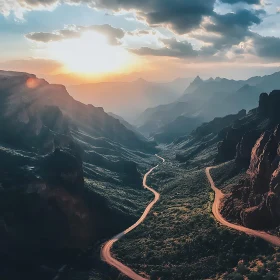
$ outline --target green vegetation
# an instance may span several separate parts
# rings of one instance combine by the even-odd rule
[[[149,275],[151,279],[238,279],[278,279],[279,255],[278,251],[266,242],[229,229],[218,224],[211,213],[211,206],[213,199],[213,194],[210,190],[205,174],[204,166],[198,169],[194,164],[187,169],[172,160],[168,159],[166,163],[153,173],[147,182],[161,193],[161,198],[144,223],[123,239],[115,244],[113,251],[117,258],[142,275]],[[214,177],[218,178],[218,171]],[[224,185],[227,179],[223,179]],[[212,164],[208,162],[205,166]],[[168,154],[163,156],[168,158]]]

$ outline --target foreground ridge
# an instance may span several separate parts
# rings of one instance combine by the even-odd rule
[[[221,202],[222,198],[223,199],[224,195],[221,190],[216,187],[210,173],[211,170],[217,168],[218,166],[212,167],[214,166],[210,167],[206,167],[206,175],[210,183],[211,187],[215,193],[215,199],[213,204],[212,209],[213,214],[217,221],[221,223],[221,224],[233,229],[243,232],[249,235],[261,238],[266,241],[276,246],[280,246],[280,238],[262,231],[255,230],[239,225],[233,224],[227,221],[221,214],[219,210]]]
[[[145,219],[154,205],[159,199],[160,198],[160,194],[153,189],[148,186],[146,182],[148,176],[160,165],[157,165],[149,170],[145,175],[143,179],[143,186],[146,190],[147,189],[153,193],[155,197],[154,198],[152,202],[148,205],[142,215],[137,222],[127,229],[120,233],[115,236],[104,244],[101,250],[101,256],[102,260],[108,263],[109,265],[113,266],[121,272],[130,278],[136,280],[144,280],[147,278],[144,278],[136,273],[131,269],[112,257],[111,253],[111,249],[114,243],[121,239],[123,237],[142,223]],[[164,164],[165,160],[165,159],[157,155],[155,156],[161,159]]]

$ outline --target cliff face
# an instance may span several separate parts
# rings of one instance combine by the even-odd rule
[[[269,95],[266,93],[261,93],[259,101],[259,106],[257,109],[251,110],[247,116],[237,122],[230,128],[225,131],[223,140],[220,143],[218,147],[218,154],[216,158],[216,162],[221,162],[230,160],[235,158],[237,163],[243,166],[248,167],[250,160],[251,151],[256,141],[261,135],[265,130],[272,130],[280,121],[280,117],[278,105],[280,101],[280,91],[274,90]]]
[[[279,126],[277,126],[273,132],[264,132],[257,141],[252,149],[250,165],[247,171],[247,178],[243,181],[233,190],[232,194],[228,195],[224,202],[223,214],[229,218],[237,218],[240,222],[248,227],[258,229],[275,227],[280,224],[280,194],[279,189],[280,179],[279,175],[280,149],[280,135]]]
[[[259,107],[254,113],[258,123],[254,122],[247,122],[243,131],[247,128],[256,125],[254,131],[248,131],[241,136],[241,140],[237,145],[236,163],[243,163],[247,164],[248,155],[250,154],[249,166],[247,171],[246,178],[242,181],[233,189],[232,193],[226,196],[222,210],[224,216],[231,220],[239,221],[241,223],[250,228],[259,229],[276,227],[280,225],[280,174],[279,176],[280,169],[279,165],[280,161],[280,124],[279,126],[280,115],[278,109],[280,98],[280,91],[274,91],[269,95],[263,93],[260,97],[260,102]]]

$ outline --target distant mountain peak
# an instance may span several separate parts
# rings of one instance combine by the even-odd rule
[[[192,83],[195,84],[197,84],[203,82],[203,80],[199,77],[201,76],[197,76]]]
[[[148,83],[147,82],[146,80],[142,78],[139,78],[133,82],[137,83],[142,84],[144,83]]]

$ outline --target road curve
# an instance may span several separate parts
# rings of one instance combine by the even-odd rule
[[[218,168],[216,167],[207,167],[206,170],[206,175],[210,183],[212,189],[214,190],[215,194],[215,199],[212,207],[212,211],[216,220],[220,222],[221,224],[233,229],[243,232],[249,235],[254,236],[261,238],[270,243],[276,246],[280,246],[280,238],[276,236],[271,235],[265,232],[251,229],[239,225],[233,224],[224,219],[219,210],[221,202],[221,200],[224,196],[224,195],[221,190],[220,190],[216,187],[214,182],[210,174],[211,169]]]
[[[146,182],[148,177],[150,173],[152,173],[154,169],[155,169],[160,165],[157,165],[149,170],[145,175],[143,179],[143,186],[146,190],[147,189],[153,193],[155,197],[154,198],[152,202],[148,205],[142,215],[137,222],[130,227],[124,231],[118,234],[104,244],[101,250],[101,256],[102,260],[106,262],[110,265],[115,267],[116,268],[121,272],[130,278],[136,280],[146,280],[146,278],[144,278],[137,274],[131,269],[112,257],[111,253],[111,249],[114,243],[119,240],[125,235],[134,229],[144,221],[151,209],[154,205],[159,199],[160,198],[160,194],[153,189],[148,186]],[[164,162],[165,162],[165,159],[157,155],[156,156]]]

